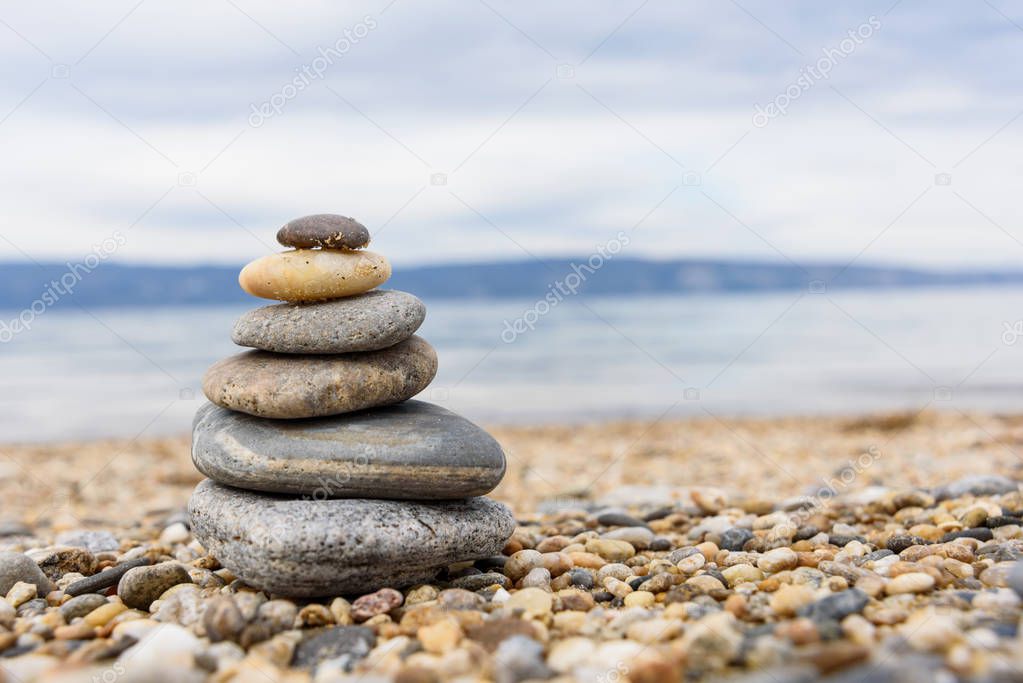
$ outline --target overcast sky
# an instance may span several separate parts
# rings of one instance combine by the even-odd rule
[[[629,255],[883,262],[957,267],[1019,264],[1023,253],[1020,202],[1023,127],[1023,6],[1003,0],[846,2],[569,0],[554,3],[468,0],[279,3],[262,0],[110,0],[99,2],[5,3],[0,12],[0,144],[2,155],[0,259],[77,260],[117,230],[126,238],[113,257],[122,262],[239,263],[274,249],[273,233],[283,222],[306,213],[335,212],[357,217],[374,232],[374,247],[399,264],[589,253],[624,230],[630,233]]]

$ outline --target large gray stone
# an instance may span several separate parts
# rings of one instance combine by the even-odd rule
[[[18,581],[35,585],[39,596],[44,596],[56,587],[32,559],[26,555],[21,553],[8,551],[0,551],[0,596],[5,595]]]
[[[426,318],[426,308],[422,301],[411,294],[393,290],[375,290],[363,294],[325,302],[305,304],[277,304],[248,311],[240,317],[233,328],[232,339],[236,344],[279,353],[312,354],[331,354],[372,351],[390,347],[412,336]]]
[[[333,417],[289,421],[264,419],[207,404],[198,410],[193,425],[192,458],[198,470],[219,483],[246,489],[308,496],[315,499],[338,498],[455,499],[484,495],[499,483],[506,469],[502,448],[489,434],[469,421],[441,407],[418,401],[409,401],[397,405]]]
[[[224,566],[251,585],[281,596],[304,597],[361,594],[385,587],[399,587],[430,581],[443,567],[459,561],[485,558],[499,553],[516,527],[511,511],[503,505],[485,498],[440,503],[355,499],[306,500],[233,489],[206,479],[196,487],[189,504],[195,538]]]
[[[427,387],[436,374],[438,362],[435,350],[422,338],[414,336],[390,348],[372,352],[334,355],[286,355],[260,351],[249,351],[221,360],[209,369],[203,379],[204,392],[209,400],[225,408],[263,417],[291,419],[335,415],[397,403],[409,399]]]

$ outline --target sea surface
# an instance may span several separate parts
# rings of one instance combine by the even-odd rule
[[[551,306],[531,300],[428,300],[429,316],[420,333],[438,349],[441,368],[435,383],[420,396],[486,423],[544,423],[642,417],[846,414],[931,407],[936,409],[1023,412],[1023,287],[877,290],[600,298],[577,296]],[[33,319],[32,327],[0,345],[0,442],[47,441],[111,436],[126,437],[188,432],[192,415],[203,400],[200,384],[203,371],[216,360],[238,351],[228,337],[234,320],[246,307],[210,307],[84,310],[64,300]],[[20,311],[0,311],[0,320],[11,321]]]

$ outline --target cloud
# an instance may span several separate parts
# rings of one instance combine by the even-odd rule
[[[1020,29],[988,5],[858,2],[840,6],[771,2],[613,3],[408,2],[304,3],[299,7],[240,0],[165,4],[138,0],[83,7],[66,1],[44,9],[26,3],[0,13],[0,143],[5,161],[0,258],[74,259],[114,230],[127,230],[129,242],[116,258],[137,262],[241,262],[273,249],[273,232],[284,221],[307,212],[334,211],[356,215],[376,232],[375,247],[403,263],[587,252],[619,230],[636,228],[635,255],[861,260],[952,266],[1017,264],[1023,233],[1013,223],[1023,100],[1008,68],[1018,50]],[[880,27],[762,127],[753,124],[756,108],[777,100],[815,63],[873,16]],[[277,109],[253,128],[252,111],[273,101]],[[341,41],[346,49],[325,64],[321,56]]]

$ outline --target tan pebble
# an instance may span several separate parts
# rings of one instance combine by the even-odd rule
[[[533,569],[542,566],[543,562],[543,554],[533,549],[523,549],[510,556],[505,563],[503,570],[504,574],[514,581],[518,581],[524,577]]]
[[[842,629],[845,635],[853,642],[859,645],[868,647],[873,645],[876,630],[873,624],[859,614],[854,614],[846,617],[841,623]]]
[[[827,589],[834,593],[840,592],[846,590],[849,586],[849,582],[845,577],[839,576],[833,576],[828,579],[827,584]]]
[[[912,615],[899,630],[914,649],[925,651],[941,652],[946,650],[961,640],[964,635],[955,618],[950,615],[941,614],[931,610],[924,610]]]
[[[62,626],[54,629],[54,637],[60,640],[84,640],[93,638],[96,634],[96,628],[85,622],[82,621],[72,625]]]
[[[508,609],[523,609],[528,615],[541,616],[550,613],[553,607],[553,598],[551,594],[539,588],[532,587],[519,590],[513,593],[505,605]]]
[[[933,589],[935,585],[935,580],[931,575],[921,572],[912,572],[899,575],[891,580],[886,586],[886,594],[893,595],[908,593],[918,593],[927,592]]]
[[[568,588],[572,586],[572,578],[569,573],[565,573],[553,579],[552,580],[550,586],[553,592],[559,591]]]
[[[707,541],[694,546],[704,557],[706,561],[712,561],[719,549],[715,543]]]
[[[970,564],[946,557],[942,564],[942,568],[947,571],[953,576],[958,579],[972,578],[974,574],[973,568]]]
[[[689,578],[685,582],[686,585],[691,585],[700,590],[707,592],[718,590],[723,590],[725,587],[719,580],[712,576],[705,574],[701,574]]]
[[[103,626],[117,615],[129,609],[125,605],[119,602],[109,602],[98,607],[83,617],[84,621],[92,626]]]
[[[766,572],[773,573],[784,570],[795,568],[798,563],[798,555],[792,549],[785,547],[773,549],[763,554],[757,561],[757,567]]]
[[[586,551],[602,557],[611,562],[622,562],[632,557],[636,554],[635,548],[629,543],[625,541],[609,539],[592,539],[586,542]]]
[[[14,584],[9,590],[6,595],[6,601],[12,606],[16,608],[28,601],[34,599],[37,593],[36,585],[19,581]]]
[[[567,552],[572,560],[575,567],[585,568],[598,570],[608,563],[601,556],[588,552]]]
[[[632,587],[627,583],[613,577],[607,577],[603,580],[602,584],[606,591],[619,598],[623,598],[633,591]]]
[[[724,609],[732,614],[737,618],[741,618],[747,613],[748,603],[746,597],[738,593],[733,593],[726,598],[724,605]]]
[[[884,625],[888,626],[904,622],[910,616],[906,609],[898,607],[875,607],[869,604],[864,610],[864,616],[875,625]]]
[[[562,608],[565,610],[587,612],[595,606],[595,601],[593,597],[589,592],[572,588],[561,590],[556,594],[561,602]]]
[[[820,641],[820,634],[814,623],[809,618],[797,618],[790,621],[779,624],[775,631],[778,637],[790,640],[797,645],[805,645]]]
[[[579,637],[572,637],[560,641],[551,646],[547,660],[547,664],[556,672],[567,673],[580,666],[585,666],[591,662],[597,646],[591,639]]]
[[[430,625],[422,627],[417,631],[417,637],[426,651],[435,654],[442,654],[453,650],[461,640],[462,632],[457,622],[452,619],[445,619]]]
[[[742,583],[758,582],[764,578],[763,572],[759,569],[749,564],[739,564],[724,569],[720,572],[728,582],[729,586],[733,587]]]
[[[629,593],[624,596],[624,605],[627,607],[649,607],[655,605],[655,596],[653,593],[646,591],[639,590]]]
[[[543,554],[562,551],[572,542],[568,537],[562,535],[558,535],[545,538],[537,544],[536,549]]]
[[[298,249],[291,251],[267,255],[246,265],[239,274],[239,284],[243,290],[256,297],[294,302],[310,302],[350,296],[371,290],[387,281],[391,274],[391,267],[386,258],[376,252],[326,249]]]
[[[552,577],[557,577],[565,573],[575,566],[571,558],[567,553],[559,552],[550,552],[541,554],[541,567],[549,571]]]
[[[813,602],[815,597],[813,589],[804,584],[785,584],[772,594],[769,603],[772,611],[781,616],[789,616],[796,613],[798,609]]]
[[[666,573],[658,573],[639,585],[639,590],[648,591],[655,594],[665,592],[671,588],[674,583],[673,575]]]
[[[882,594],[885,589],[885,580],[879,576],[865,576],[856,580],[854,585],[857,589],[861,590],[871,597],[876,597]]]
[[[586,622],[587,616],[586,612],[576,611],[562,611],[553,615],[553,625],[555,629],[564,633],[578,633],[583,627]]]
[[[335,623],[334,617],[330,609],[323,605],[314,603],[304,606],[298,613],[297,620],[301,627],[306,628],[311,628],[329,625]]]
[[[654,618],[632,624],[626,631],[626,635],[630,640],[645,644],[669,641],[681,635],[683,630],[683,623],[678,620],[659,618]]]
[[[704,555],[700,553],[696,553],[680,560],[676,566],[683,574],[693,574],[704,566],[707,560]]]
[[[344,598],[338,597],[331,601],[329,606],[329,610],[333,618],[334,623],[341,625],[351,625],[354,621],[351,614],[351,603]]]

